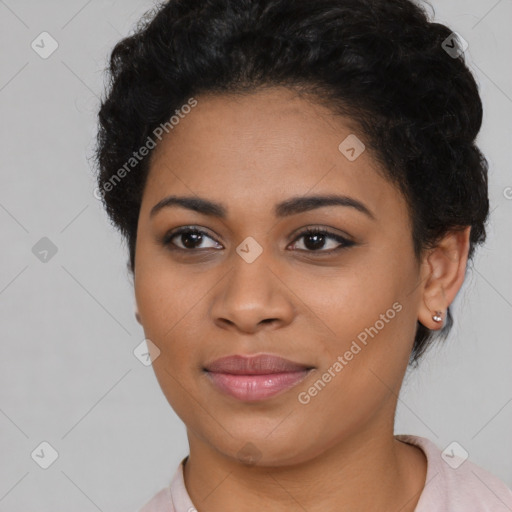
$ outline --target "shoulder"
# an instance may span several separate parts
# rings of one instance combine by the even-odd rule
[[[425,453],[427,460],[427,473],[425,486],[418,502],[415,512],[435,512],[439,511],[462,512],[510,512],[512,508],[512,490],[501,480],[491,473],[470,461],[467,453],[461,445],[454,442],[447,446],[443,451],[433,442],[427,438],[410,435],[396,435],[397,440],[420,447]]]
[[[175,509],[172,503],[171,495],[169,487],[166,487],[162,489],[147,502],[143,507],[138,510],[138,512],[175,512]]]
[[[147,502],[138,512],[191,512],[196,510],[191,501],[184,483],[184,466],[188,458],[188,454],[179,464],[173,476],[169,485],[162,489]]]

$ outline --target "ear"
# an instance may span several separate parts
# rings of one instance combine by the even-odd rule
[[[424,257],[422,263],[422,281],[424,285],[422,291],[422,299],[418,313],[418,319],[427,329],[438,330],[443,327],[448,307],[453,301],[464,281],[469,251],[469,240],[471,225],[463,229],[451,231],[441,239],[435,248],[429,250]]]
[[[140,325],[142,325],[141,318],[139,313],[137,304],[135,304],[134,312],[135,314],[136,319]]]

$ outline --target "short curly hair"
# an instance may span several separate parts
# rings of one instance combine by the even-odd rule
[[[127,172],[126,164],[157,128],[192,97],[202,93],[225,94],[249,94],[262,87],[283,86],[312,94],[335,113],[350,116],[366,136],[367,147],[383,166],[387,178],[399,188],[407,201],[413,222],[412,237],[417,258],[449,231],[471,226],[469,259],[476,245],[485,241],[485,225],[488,216],[487,161],[474,142],[482,123],[482,104],[474,77],[466,65],[459,37],[448,27],[430,20],[424,7],[407,0],[170,0],[156,5],[142,17],[133,33],[116,44],[112,51],[107,72],[110,81],[100,107],[95,161],[98,169],[95,196],[101,199],[112,222],[127,241],[130,254],[128,268],[133,275],[138,217],[152,152],[136,162],[135,170]],[[449,307],[443,330],[431,331],[418,321],[414,344],[409,363],[414,367],[436,337],[445,339],[453,323]]]

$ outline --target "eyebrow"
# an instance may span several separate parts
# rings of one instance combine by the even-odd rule
[[[360,201],[348,196],[338,195],[316,195],[314,196],[300,196],[291,198],[275,205],[274,213],[276,217],[282,218],[327,206],[337,206],[350,207],[364,214],[375,221],[373,213]],[[149,216],[153,217],[156,213],[165,208],[174,207],[181,207],[187,209],[209,216],[226,219],[227,215],[227,208],[220,203],[194,196],[176,196],[172,195],[164,198],[152,207]]]

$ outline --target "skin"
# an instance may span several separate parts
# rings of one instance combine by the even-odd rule
[[[191,452],[184,471],[185,485],[198,512],[284,510],[331,511],[338,510],[413,511],[424,488],[427,466],[422,450],[394,439],[393,430],[397,399],[412,348],[417,321],[434,330],[442,327],[431,318],[437,309],[444,314],[464,281],[470,228],[449,233],[418,261],[413,252],[411,220],[404,197],[383,175],[368,149],[351,162],[337,148],[350,133],[366,141],[351,121],[285,88],[270,88],[242,96],[206,95],[197,97],[198,104],[155,148],[139,216],[134,281],[138,317],[146,335],[161,351],[152,366],[168,402],[185,424]],[[259,403],[242,402],[216,391],[202,370],[206,363],[230,354],[256,354],[268,352],[316,368],[300,385]],[[298,394],[309,389],[366,328],[372,326],[397,302],[403,307],[307,405],[298,402]],[[353,197],[370,209],[374,219],[350,206],[326,206],[281,218],[274,216],[274,205],[295,196],[334,194]],[[180,207],[163,208],[151,218],[151,208],[167,195],[202,197],[223,204],[228,213],[224,220]],[[355,241],[354,245],[326,255],[341,244],[328,236],[317,250],[301,231],[314,225]],[[167,248],[161,241],[170,230],[191,225],[208,233],[183,253],[170,247],[186,247],[187,236],[176,236]],[[258,258],[249,264],[235,250],[249,236],[263,248]],[[258,460],[249,464],[239,455],[251,450],[246,443],[251,443]]]

